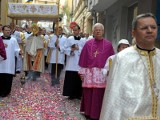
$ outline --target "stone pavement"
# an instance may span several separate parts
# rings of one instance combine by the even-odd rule
[[[46,74],[42,74],[39,80],[35,81],[28,80],[23,86],[20,81],[21,74],[18,75],[14,78],[12,88],[11,94],[8,97],[4,98],[0,98],[0,120],[85,120],[85,117],[79,112],[80,106],[80,100],[70,100],[63,96],[62,97],[63,80],[61,80],[61,84],[53,87],[50,84],[50,77],[48,73],[44,73]]]

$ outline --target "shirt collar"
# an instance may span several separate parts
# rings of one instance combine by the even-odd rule
[[[76,40],[80,40],[82,38],[79,36],[74,36],[75,41]]]
[[[134,46],[134,47],[138,52],[140,55],[144,56],[148,56],[149,55],[154,56],[156,53],[156,48],[154,48],[151,50],[149,50],[141,48],[137,45]]]
[[[7,36],[2,36],[2,39],[9,39],[10,41],[11,36],[5,37]]]

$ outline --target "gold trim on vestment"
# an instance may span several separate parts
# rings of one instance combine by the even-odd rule
[[[49,47],[46,60],[47,63],[50,63],[50,60],[52,51]]]
[[[155,82],[154,73],[154,67],[152,58],[156,53],[156,49],[152,51],[148,52],[149,51],[142,50],[138,48],[135,46],[134,47],[138,52],[141,56],[146,56],[147,58],[147,68],[145,69],[148,69],[148,72],[151,91],[152,93],[151,92],[152,96],[152,111],[151,116],[138,117],[134,118],[130,118],[127,120],[160,120],[160,117],[157,116],[158,108],[157,109],[158,103],[158,99],[156,95],[155,94],[154,90],[154,86],[153,86]]]
[[[109,59],[109,72],[111,70],[112,66],[112,59]]]
[[[20,38],[22,42],[18,44],[20,45],[19,46],[22,52],[22,59],[24,56],[24,45],[26,41],[25,36],[23,32],[20,32]]]
[[[43,51],[43,49],[38,49],[37,52],[35,59],[34,58],[33,69],[35,71],[39,71],[39,70],[41,66],[40,65],[42,57]]]
[[[25,38],[25,34],[22,32],[20,32],[20,37],[23,44],[26,42]]]
[[[48,49],[46,61],[48,63],[50,63],[51,54],[52,50],[49,48]],[[47,47],[51,39],[51,37],[50,35],[47,43]]]
[[[41,35],[42,38],[44,43],[44,48],[47,48],[48,47],[48,43],[45,38],[44,35]]]
[[[148,56],[148,51],[142,50],[136,47],[136,44],[134,47],[138,52],[140,55],[144,56]],[[152,56],[156,55],[156,49],[152,51],[151,50],[149,54]]]
[[[153,117],[149,116],[147,117],[141,117],[137,118],[139,117],[135,118],[131,118],[127,120],[160,120],[160,117]]]

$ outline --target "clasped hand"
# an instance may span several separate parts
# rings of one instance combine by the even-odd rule
[[[71,51],[78,50],[79,50],[79,46],[75,44],[71,46]]]

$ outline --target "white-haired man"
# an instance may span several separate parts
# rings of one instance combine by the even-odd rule
[[[86,42],[82,50],[79,61],[79,66],[81,67],[79,71],[79,73],[83,82],[82,85],[83,89],[82,98],[81,107],[80,111],[84,113],[87,119],[89,118],[90,119],[99,120],[100,113],[102,104],[103,97],[106,85],[106,80],[104,76],[103,78],[102,71],[102,70],[108,57],[114,54],[114,51],[111,42],[103,38],[104,30],[104,26],[100,23],[96,23],[93,27],[93,32],[94,38]]]

